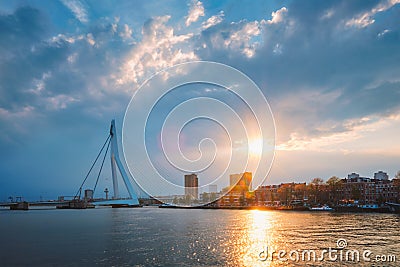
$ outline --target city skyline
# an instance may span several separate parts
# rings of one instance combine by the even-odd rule
[[[141,84],[155,73],[177,64],[192,61],[215,61],[238,69],[250,78],[260,89],[268,101],[275,121],[275,158],[270,172],[263,184],[273,184],[308,181],[316,177],[327,179],[331,176],[345,177],[349,173],[358,172],[362,177],[383,169],[392,179],[400,168],[400,80],[400,28],[398,23],[399,1],[253,1],[245,3],[194,1],[133,1],[120,2],[117,6],[105,1],[77,1],[4,1],[0,3],[0,151],[0,200],[5,200],[10,196],[23,196],[29,199],[52,198],[75,193],[108,132],[111,119],[116,118],[118,135],[122,135],[124,114],[130,100]],[[202,154],[212,156],[213,143],[203,142],[200,150],[199,141],[211,136],[222,154],[216,157],[217,166],[196,174],[200,177],[210,177],[224,168],[224,156],[229,143],[223,130],[211,122],[198,120],[192,127],[185,127],[183,136],[179,141],[183,152],[190,161]],[[168,113],[181,102],[193,97],[210,97],[229,104],[251,124],[251,117],[246,117],[249,108],[217,85],[197,85],[192,87],[179,88],[161,100],[155,111]],[[153,113],[148,129],[149,154],[160,172],[182,184],[182,172],[166,165],[161,150],[159,128],[165,118]],[[111,170],[107,162],[99,187],[99,194],[103,194],[104,188],[111,188]],[[255,138],[249,141],[249,153],[257,154],[262,140]],[[236,140],[230,148],[241,149],[244,144]],[[194,112],[203,110],[194,107]],[[222,183],[228,183],[228,176]]]
[[[322,184],[323,183],[327,182],[330,178],[334,177],[340,179],[349,179],[353,178],[370,179],[385,180],[400,179],[400,169],[396,174],[391,177],[387,172],[380,170],[376,170],[378,171],[371,173],[374,175],[366,176],[362,176],[358,173],[354,171],[344,176],[331,175],[327,177],[321,177],[313,176],[309,177],[309,180],[298,181],[292,180],[280,182],[283,183],[291,183],[295,182],[302,183],[311,183],[315,179],[321,179]],[[214,192],[221,192],[225,189],[229,188],[233,188],[240,181],[244,174],[243,172],[239,174],[230,174],[230,183],[223,188],[219,191],[214,191],[210,189],[207,191],[201,191],[200,193],[207,192],[205,193]],[[248,186],[248,191],[253,191],[258,188],[251,188],[251,178],[252,172],[244,172],[250,175],[250,186]],[[265,186],[278,185],[274,184],[266,183],[259,186]],[[196,178],[198,178],[196,174],[190,174],[192,175],[196,175]],[[215,185],[209,185],[212,186],[217,186]],[[186,190],[186,185],[185,188]]]

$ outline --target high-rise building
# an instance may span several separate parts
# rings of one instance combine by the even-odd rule
[[[230,177],[230,187],[233,188],[238,189],[241,191],[251,191],[252,189],[252,173],[250,172],[243,172],[245,173],[235,174],[231,174]]]
[[[185,196],[189,196],[193,199],[197,199],[199,198],[198,189],[198,179],[197,175],[193,173],[193,174],[184,175],[185,189]]]
[[[243,174],[231,174],[230,177],[230,187],[234,187],[238,182],[240,179],[242,175]]]

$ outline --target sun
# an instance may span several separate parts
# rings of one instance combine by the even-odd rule
[[[257,139],[253,139],[249,140],[248,147],[248,151],[250,155],[255,156],[260,156],[262,152],[263,148],[263,139],[261,138],[255,138]]]

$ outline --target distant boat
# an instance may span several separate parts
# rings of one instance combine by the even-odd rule
[[[335,210],[327,205],[324,205],[320,207],[310,207],[309,210],[312,211],[333,211]]]

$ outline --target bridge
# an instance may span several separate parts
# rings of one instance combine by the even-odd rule
[[[21,210],[27,210],[31,206],[56,206],[60,208],[85,208],[97,206],[128,207],[140,207],[139,200],[128,175],[120,158],[118,147],[117,133],[116,130],[115,121],[114,118],[111,122],[110,131],[105,143],[104,144],[96,158],[82,183],[72,200],[45,201],[29,202],[23,201],[22,197],[18,197],[16,201],[12,201],[5,203],[0,203],[0,206],[5,207],[10,207],[10,209]],[[82,198],[82,189],[92,170],[103,151],[107,144],[107,146],[96,182],[94,189],[89,191],[93,192],[96,188],[105,159],[109,148],[111,147],[110,151],[110,155],[113,189],[113,195],[111,199],[95,199],[86,197]],[[118,174],[121,176],[129,196],[128,198],[121,198],[119,192]]]

